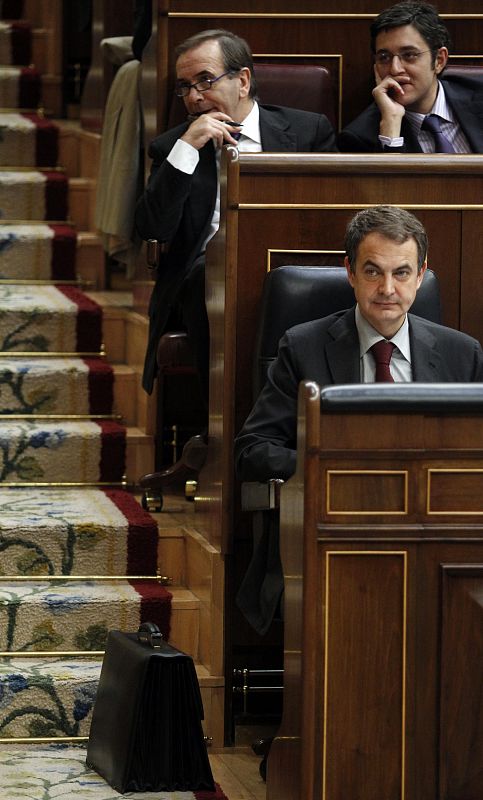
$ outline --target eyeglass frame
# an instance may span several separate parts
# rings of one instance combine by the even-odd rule
[[[384,66],[390,65],[396,57],[403,63],[410,65],[416,63],[423,54],[435,51],[431,48],[427,50],[423,51],[408,50],[407,52],[393,53],[389,51],[381,51],[374,54],[374,59],[375,63]],[[381,56],[388,56],[387,60],[381,60]]]
[[[177,97],[183,98],[188,96],[192,88],[196,88],[201,93],[208,91],[212,88],[212,85],[227,75],[234,74],[242,69],[237,70],[232,68],[214,78],[205,78],[193,83],[181,83],[176,85],[174,91]],[[203,89],[197,87],[204,83],[208,83],[210,85]],[[182,94],[180,94],[180,90],[184,90]]]

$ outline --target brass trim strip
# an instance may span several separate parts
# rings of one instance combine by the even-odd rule
[[[336,210],[372,208],[375,204],[371,203],[338,204],[330,203],[239,203],[237,207],[240,210],[312,210],[323,209]],[[483,204],[418,204],[398,203],[399,206],[406,209],[436,210],[441,211],[483,210]]]
[[[391,515],[392,516],[403,516],[408,514],[408,496],[409,474],[409,470],[378,470],[376,469],[348,470],[326,469],[327,476],[326,491],[326,514],[333,516],[346,516],[350,515],[371,516]],[[373,511],[352,510],[344,511],[335,511],[330,508],[330,480],[332,475],[398,475],[404,477],[404,510],[398,511],[381,510]]]
[[[9,420],[54,420],[93,420],[122,420],[122,415],[116,414],[98,414],[94,415],[84,414],[4,414],[0,413],[0,420],[8,421]]]
[[[0,583],[10,582],[36,582],[40,583],[49,582],[80,582],[85,581],[106,582],[129,581],[151,581],[161,583],[171,580],[167,576],[157,575],[74,575],[64,575],[37,574],[39,575],[23,575],[19,576],[13,575],[0,575]]]
[[[90,657],[95,658],[104,657],[105,650],[93,651],[61,651],[0,651],[0,657],[9,659],[28,658],[73,658],[80,657],[85,658]]]
[[[107,354],[103,346],[99,352],[74,352],[30,351],[0,351],[0,358],[83,358],[96,358],[103,357]]]
[[[328,550],[325,555],[326,559],[325,604],[324,619],[325,623],[324,640],[324,700],[322,762],[322,800],[327,800],[327,733],[328,715],[327,711],[328,695],[328,678],[329,614],[330,556],[336,556],[355,555],[359,556],[363,555],[370,556],[378,555],[403,557],[403,597],[402,624],[403,628],[402,635],[402,683],[401,688],[402,694],[401,717],[401,800],[405,800],[406,741],[406,726],[407,702],[406,698],[407,686],[406,676],[407,666],[407,583],[408,579],[407,558],[407,551],[351,550],[345,551],[341,550],[335,551]]]
[[[0,737],[0,744],[18,744],[41,743],[79,742],[87,742],[89,738],[88,736],[79,736],[77,737],[74,736],[70,737],[12,737],[9,738],[5,737]]]
[[[297,254],[306,254],[345,255],[345,250],[311,249],[268,248],[267,251],[267,267],[266,269],[267,273],[271,271],[271,255],[276,253]]]
[[[344,20],[361,19],[373,20],[377,14],[363,13],[352,14],[348,13],[297,13],[241,12],[178,12],[170,11],[167,15],[168,18],[191,18],[195,19],[214,18],[227,18],[231,19],[238,18],[259,19],[263,18],[272,19],[340,19]],[[483,19],[483,14],[476,13],[470,14],[446,14],[442,13],[438,15],[445,19]]]
[[[431,505],[430,501],[431,497],[431,478],[432,474],[441,473],[465,474],[469,473],[478,474],[483,474],[483,469],[473,468],[428,468],[427,473],[426,513],[429,516],[483,516],[483,507],[481,511],[459,510],[461,511],[455,510],[439,511],[431,510]]]
[[[86,487],[100,487],[104,486],[109,487],[121,487],[125,488],[127,485],[127,480],[123,479],[122,481],[88,482],[9,482],[5,481],[0,484],[0,489],[4,487],[15,488],[21,488],[36,487],[40,488],[47,487],[67,488]]]
[[[0,166],[0,172],[20,172],[37,173],[52,172],[65,173],[65,168],[57,166],[47,167],[23,166]]]

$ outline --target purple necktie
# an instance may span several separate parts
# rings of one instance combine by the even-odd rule
[[[451,143],[443,134],[441,130],[439,116],[432,114],[425,116],[421,128],[430,132],[434,138],[435,146],[435,153],[456,153]]]
[[[384,340],[380,340],[370,348],[376,364],[376,371],[375,382],[395,382],[390,372],[389,365],[395,345],[391,342]]]

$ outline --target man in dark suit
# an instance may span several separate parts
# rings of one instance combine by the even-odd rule
[[[444,76],[443,72],[447,63],[451,40],[447,30],[434,7],[426,3],[412,2],[400,2],[380,13],[371,26],[371,46],[375,61],[374,68],[376,85],[373,91],[374,102],[341,132],[338,139],[339,150],[346,152],[409,152],[483,153],[483,77],[471,76]]]
[[[312,380],[321,385],[372,382],[376,380],[392,380],[398,382],[483,382],[483,353],[479,343],[467,335],[407,313],[421,284],[426,267],[427,237],[422,224],[409,212],[393,206],[379,206],[358,212],[348,225],[345,242],[346,251],[345,266],[357,303],[355,307],[290,329],[281,339],[277,358],[269,369],[266,383],[235,442],[235,456],[238,475],[242,480],[265,481],[271,478],[288,479],[295,471],[298,385],[304,380]],[[253,626],[262,634],[267,629],[283,589],[283,579],[277,546],[272,539],[278,534],[272,527],[257,543],[250,566],[236,600]],[[386,359],[385,368],[378,364],[380,346],[393,354]]]
[[[228,144],[238,146],[240,151],[305,152],[335,151],[335,134],[326,116],[281,107],[257,105],[251,53],[246,42],[228,31],[210,30],[196,34],[177,48],[176,77],[176,93],[183,98],[189,117],[187,122],[160,135],[151,145],[149,154],[153,159],[151,175],[136,212],[136,228],[143,239],[153,238],[167,243],[167,253],[162,258],[150,304],[150,331],[143,381],[144,388],[151,393],[155,375],[157,344],[166,327],[171,312],[187,327],[206,398],[208,394],[209,331],[204,298],[204,257],[206,244],[217,229],[219,217],[219,157],[221,145]]]

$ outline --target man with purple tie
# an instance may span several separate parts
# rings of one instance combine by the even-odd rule
[[[451,43],[448,31],[432,5],[418,2],[400,2],[380,13],[371,26],[371,44],[374,60],[375,87],[372,92],[374,102],[341,132],[338,139],[339,150],[347,152],[470,153],[483,153],[483,78],[475,75],[444,75]]]

